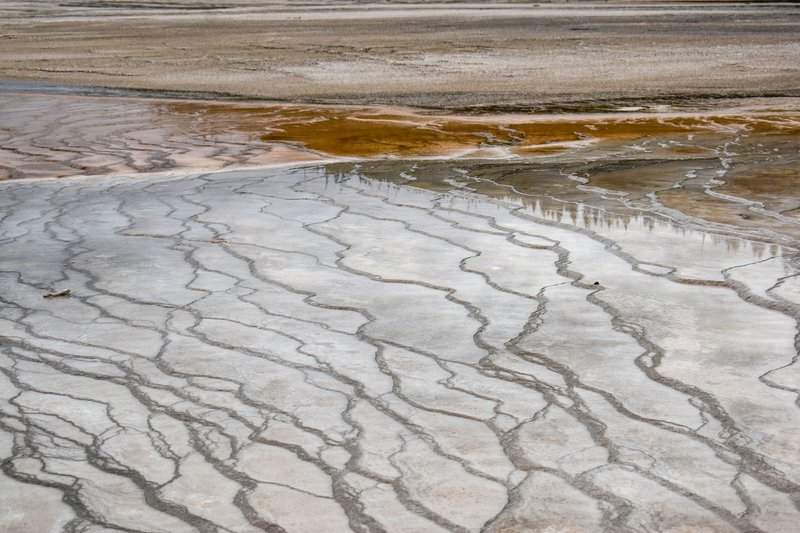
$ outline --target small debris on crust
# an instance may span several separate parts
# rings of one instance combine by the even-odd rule
[[[221,243],[230,243],[230,240],[229,240],[225,238],[216,238],[209,241],[212,243],[220,244]]]
[[[72,290],[68,289],[64,289],[62,290],[48,293],[43,295],[43,298],[48,299],[60,297],[65,297],[70,296]]]
[[[600,283],[599,281],[596,281],[592,284],[594,285],[596,286],[601,284]]]

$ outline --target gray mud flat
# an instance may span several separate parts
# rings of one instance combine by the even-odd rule
[[[796,250],[781,243],[716,232],[647,212],[618,215],[590,202],[558,204],[557,194],[531,201],[392,183],[365,177],[359,168],[310,166],[197,175],[22,180],[0,183],[0,503],[0,531],[479,531],[791,531],[796,528],[800,454],[796,336],[800,305]],[[42,298],[69,288],[67,296]]]

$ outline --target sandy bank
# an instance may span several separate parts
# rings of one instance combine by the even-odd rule
[[[791,5],[701,4],[476,4],[454,3],[377,4],[314,2],[300,6],[285,2],[85,2],[66,2],[58,5],[9,1],[0,6],[0,77],[146,89],[204,91],[284,100],[347,103],[389,103],[443,107],[497,104],[512,106],[557,100],[666,95],[796,93],[800,76],[796,59],[800,54],[800,11]]]

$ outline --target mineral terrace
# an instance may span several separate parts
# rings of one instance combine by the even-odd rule
[[[795,532],[800,518],[800,327],[800,112],[796,5],[683,5],[375,4],[314,2],[109,2],[6,2],[0,8],[0,74],[8,78],[0,83],[0,531],[5,532],[479,532]]]

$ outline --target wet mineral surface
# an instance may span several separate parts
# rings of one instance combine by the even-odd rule
[[[800,420],[796,358],[800,292],[795,219],[764,200],[772,188],[747,205],[729,201],[755,218],[740,226],[679,210],[634,187],[614,187],[639,166],[597,168],[583,181],[528,162],[386,160],[200,173],[10,180],[0,183],[0,339],[0,498],[3,502],[0,528],[9,531],[629,531],[791,531],[798,518]],[[723,164],[719,158],[668,165],[655,173],[642,163],[642,180],[700,196]],[[744,164],[737,187],[749,187]]]
[[[800,516],[800,420],[797,367],[800,309],[800,114],[796,98],[604,102],[587,109],[567,105],[541,113],[452,112],[381,106],[326,106],[0,91],[0,475],[0,531],[68,531],[406,531],[793,531]]]

